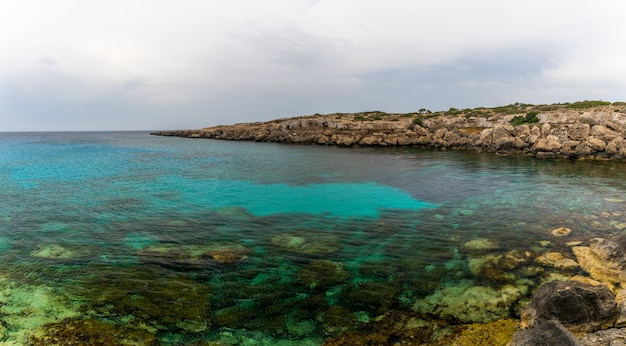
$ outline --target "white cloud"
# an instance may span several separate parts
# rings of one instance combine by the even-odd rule
[[[474,0],[417,1],[411,0],[210,0],[137,0],[131,1],[21,0],[0,2],[0,98],[16,96],[49,102],[103,102],[126,103],[138,106],[213,104],[220,110],[229,108],[219,100],[233,100],[238,95],[269,95],[256,98],[259,111],[269,114],[278,109],[296,109],[277,104],[285,101],[285,95],[311,96],[301,104],[316,105],[315,98],[328,101],[327,95],[346,95],[344,104],[337,100],[330,102],[344,108],[356,107],[355,103],[374,98],[382,107],[411,103],[384,92],[398,92],[391,86],[400,84],[418,94],[426,90],[434,93],[453,88],[500,90],[492,103],[505,99],[534,102],[521,97],[538,99],[583,97],[604,94],[606,99],[617,99],[626,88],[626,46],[620,44],[626,25],[620,16],[626,12],[626,3],[609,0],[586,1],[578,0],[529,1]],[[455,71],[462,77],[446,74],[437,79],[432,72]],[[448,99],[450,105],[467,99]],[[441,94],[437,102],[442,103],[448,95]],[[371,91],[378,95],[355,95]]]

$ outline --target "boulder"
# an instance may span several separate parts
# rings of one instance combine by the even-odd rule
[[[515,333],[509,345],[512,346],[525,346],[548,345],[573,346],[580,346],[581,344],[571,332],[566,329],[563,325],[556,320],[549,320],[541,323],[537,326],[535,328],[519,331]]]
[[[599,138],[592,136],[585,141],[586,145],[595,151],[599,151],[597,152],[603,151],[606,147],[606,143],[602,140]]]
[[[609,155],[615,155],[619,153],[620,149],[626,147],[626,143],[622,137],[616,137],[606,145],[605,152]]]
[[[576,141],[582,141],[586,139],[589,135],[590,131],[590,125],[586,124],[579,123],[575,124],[572,124],[568,126],[568,135],[571,140]]]
[[[546,321],[557,320],[571,331],[589,332],[613,326],[619,314],[615,298],[606,285],[595,286],[577,281],[567,280],[569,281],[552,281],[541,286],[534,295],[529,305],[525,307],[522,313],[520,327],[524,329],[537,327]]]
[[[577,262],[569,258],[567,258],[558,252],[548,252],[536,257],[535,261],[539,264],[546,267],[550,267],[563,270],[575,270],[580,268]]]
[[[546,137],[551,134],[551,125],[548,123],[544,123],[541,128],[541,136],[545,138]]]
[[[626,235],[608,239],[596,238],[592,240],[589,247],[579,246],[572,247],[572,249],[581,267],[593,278],[599,281],[607,283],[619,283],[626,280]]]
[[[617,133],[614,131],[603,125],[596,125],[591,128],[590,134],[595,137],[602,139],[604,141],[610,141],[617,137]]]
[[[554,152],[558,151],[561,147],[562,145],[558,140],[553,138],[549,139],[544,139],[542,138],[537,140],[537,141],[532,148],[533,151],[538,152]]]

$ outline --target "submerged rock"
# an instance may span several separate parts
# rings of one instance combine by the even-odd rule
[[[557,252],[548,252],[539,256],[535,259],[536,263],[546,267],[550,267],[562,270],[569,271],[575,270],[580,268],[579,264],[575,261],[562,255],[561,253]]]
[[[346,271],[341,263],[324,260],[316,260],[307,265],[299,272],[298,272],[296,281],[300,284],[312,289],[321,288],[326,288],[338,284],[347,279],[350,275]]]
[[[550,231],[551,234],[556,237],[563,237],[567,236],[571,233],[571,229],[564,227],[559,227],[561,228],[557,228]]]
[[[58,244],[40,244],[36,250],[31,251],[30,256],[32,257],[61,262],[77,262],[92,260],[92,254],[94,249],[93,246],[66,246]]]
[[[110,267],[97,268],[92,276],[86,278],[75,288],[77,295],[84,299],[86,303],[84,309],[114,320],[143,324],[151,328],[162,330],[179,330],[196,333],[207,330],[209,323],[210,302],[211,292],[210,288],[206,285],[190,280],[187,276],[173,273],[156,267],[139,266],[130,268]]]
[[[515,281],[516,277],[515,270],[524,265],[530,263],[534,259],[535,253],[531,251],[524,251],[512,250],[503,255],[489,254],[468,258],[468,266],[470,271],[475,277],[498,281]]]
[[[148,246],[141,249],[136,254],[142,262],[161,266],[167,268],[182,271],[190,271],[206,269],[210,269],[216,266],[237,264],[248,257],[252,251],[243,245],[223,243],[225,244],[216,243],[207,245],[190,245],[160,244]]]
[[[300,230],[302,231],[283,233],[271,237],[271,244],[276,247],[282,250],[293,253],[308,256],[321,256],[333,253],[340,249],[340,243],[337,236],[322,231],[310,230]]]
[[[136,329],[104,322],[93,319],[80,320],[68,319],[59,322],[46,325],[30,336],[30,343],[34,346],[65,345],[119,346],[128,345],[138,345],[153,346],[160,345],[155,335],[144,329]]]
[[[468,252],[473,253],[485,253],[491,251],[496,250],[500,247],[498,243],[489,239],[483,238],[477,238],[467,242],[463,244],[462,248]]]
[[[605,285],[595,286],[577,281],[555,281],[543,284],[534,295],[530,303],[522,312],[521,325],[523,329],[535,327],[546,321],[557,320],[571,331],[592,331],[613,326],[619,314],[615,298],[611,292]]]
[[[446,287],[439,291],[422,299],[418,299],[413,306],[413,311],[429,315],[434,315],[441,319],[450,320],[450,319],[465,323],[485,323],[510,317],[512,307],[523,295],[520,289],[512,285],[505,285],[501,288],[497,290],[491,287],[483,286],[473,286],[471,282],[465,282],[458,286]]]

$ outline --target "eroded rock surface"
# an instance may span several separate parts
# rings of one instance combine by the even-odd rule
[[[522,329],[537,327],[546,321],[557,320],[570,330],[586,332],[612,327],[617,319],[619,314],[618,307],[614,296],[610,290],[604,285],[595,286],[577,281],[567,280],[569,281],[555,281],[547,283],[540,287],[533,297],[530,304],[522,311],[521,324]]]

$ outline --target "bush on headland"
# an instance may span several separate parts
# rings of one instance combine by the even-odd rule
[[[451,108],[447,111],[432,112],[423,108],[416,112],[402,114],[377,111],[354,113],[341,113],[295,117],[270,121],[210,127],[197,130],[178,130],[153,133],[157,135],[201,138],[346,146],[408,146],[444,150],[469,150],[534,156],[544,158],[603,159],[626,160],[626,102],[588,101],[580,102],[545,105],[515,103],[502,107],[465,109]]]

